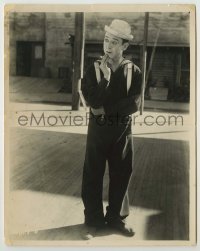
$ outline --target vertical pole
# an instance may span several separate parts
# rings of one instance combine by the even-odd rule
[[[144,30],[144,34],[143,51],[142,68],[142,78],[141,95],[142,93],[141,98],[140,116],[141,115],[142,115],[144,107],[144,100],[145,84],[146,67],[147,53],[147,47],[148,31],[149,14],[147,11],[145,14]]]
[[[85,26],[84,13],[75,13],[75,37],[74,44],[73,63],[73,71],[72,90],[72,110],[79,110],[80,104],[80,100],[78,91],[80,82],[81,77],[82,79],[83,71],[84,54],[85,36]]]
[[[181,53],[179,52],[177,56],[177,60],[176,75],[176,87],[179,87],[181,84]]]
[[[46,67],[46,63],[47,53],[47,13],[44,13],[44,44],[45,42],[44,51],[44,67]]]

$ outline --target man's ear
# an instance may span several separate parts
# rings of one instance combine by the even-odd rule
[[[123,49],[124,51],[128,48],[129,44],[130,43],[126,42],[123,44]]]

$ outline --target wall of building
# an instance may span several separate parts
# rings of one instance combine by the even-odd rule
[[[51,70],[52,77],[58,77],[58,71],[59,67],[66,67],[70,68],[71,66],[71,60],[72,52],[71,45],[69,44],[64,44],[69,42],[68,38],[69,34],[74,34],[74,13],[46,13],[46,67],[49,67]]]
[[[45,67],[50,68],[50,76],[54,78],[58,78],[58,67],[70,67],[71,63],[71,45],[64,43],[68,41],[68,34],[74,34],[74,13],[12,13],[10,15],[10,25],[9,29],[10,41],[10,75],[16,75],[16,47],[17,41],[40,41],[45,42]]]
[[[16,75],[16,47],[17,41],[44,41],[45,39],[45,14],[43,13],[10,13],[10,18],[9,16],[10,22],[9,30],[10,42],[10,74],[12,75]]]
[[[152,66],[152,84],[156,86],[163,86],[168,85],[165,87],[170,87],[174,84],[175,80],[175,69],[174,65],[175,61],[175,52],[169,48],[161,47],[162,48],[157,48],[155,54]]]

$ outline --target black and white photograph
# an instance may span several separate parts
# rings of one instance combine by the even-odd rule
[[[195,5],[136,5],[132,4],[56,5],[16,5],[5,5],[4,15],[5,101],[5,236],[7,245],[34,246],[101,246],[180,245],[192,246],[196,243],[196,117],[196,76]]]

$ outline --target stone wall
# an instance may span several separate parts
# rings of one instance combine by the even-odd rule
[[[9,29],[10,43],[10,74],[12,75],[16,75],[16,53],[17,41],[44,41],[45,39],[45,14],[43,13],[10,13],[9,19],[10,21]]]

